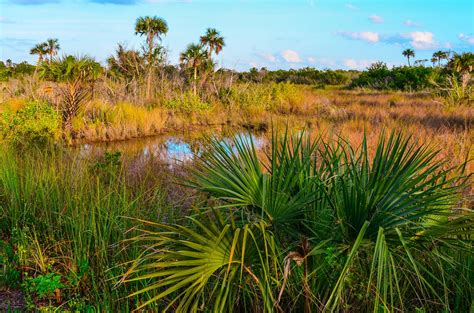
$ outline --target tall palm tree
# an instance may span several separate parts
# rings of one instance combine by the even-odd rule
[[[135,29],[135,34],[142,36],[146,36],[146,42],[148,45],[148,63],[149,69],[147,81],[146,97],[149,98],[150,94],[151,88],[153,65],[155,57],[155,52],[156,48],[155,43],[155,38],[159,41],[161,41],[161,37],[168,32],[168,25],[164,19],[156,16],[151,17],[147,16],[145,17],[140,17],[136,20]]]
[[[44,55],[45,55],[49,52],[47,50],[47,45],[44,41],[43,43],[40,43],[36,44],[32,49],[31,47],[30,54],[33,55],[38,55],[38,60],[37,64],[40,65],[38,64],[42,63]]]
[[[208,28],[205,35],[200,37],[200,41],[203,46],[207,46],[208,50],[208,56],[210,60],[212,57],[212,52],[216,52],[215,53],[217,56],[225,45],[225,41],[223,36],[221,36],[219,31],[218,31],[214,28]]]
[[[402,53],[404,57],[405,56],[406,57],[408,61],[408,65],[411,66],[410,63],[410,58],[413,57],[413,58],[415,57],[415,53],[414,50],[407,48],[409,49],[405,49]]]
[[[180,58],[180,62],[184,65],[189,68],[193,68],[193,92],[195,96],[197,93],[197,71],[199,66],[205,62],[208,57],[208,53],[204,50],[202,45],[196,44],[190,44],[185,51],[181,53]]]
[[[441,60],[445,59],[449,59],[448,58],[449,53],[444,51],[439,50],[439,51],[434,52],[432,56],[433,56],[433,58],[437,60],[438,66],[441,66]]]
[[[57,55],[57,51],[60,50],[60,43],[59,45],[58,39],[54,39],[50,38],[45,41],[47,53],[49,54],[49,60],[51,63],[53,56]]]

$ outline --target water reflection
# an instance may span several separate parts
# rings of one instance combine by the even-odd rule
[[[207,137],[205,135],[193,134],[181,134],[177,135],[167,135],[143,138],[129,140],[116,142],[85,144],[79,147],[81,155],[90,156],[98,156],[102,155],[106,152],[120,151],[124,157],[133,161],[142,163],[151,159],[158,160],[172,167],[178,163],[187,162],[192,161],[195,156],[200,154],[203,150],[204,146],[203,144]],[[260,134],[238,133],[245,142],[252,140],[257,148],[263,147],[267,141],[262,133]],[[227,143],[231,142],[229,135],[219,134],[219,138]]]

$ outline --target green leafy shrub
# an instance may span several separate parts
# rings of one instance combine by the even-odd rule
[[[382,90],[390,89],[391,90],[404,90],[409,91],[429,89],[432,85],[430,81],[439,79],[439,69],[421,66],[412,67],[402,66],[389,69],[385,63],[381,62],[377,62],[368,67],[366,71],[362,72],[359,77],[352,81],[351,86],[353,88],[361,87]]]
[[[187,92],[180,96],[174,98],[164,103],[164,107],[174,110],[187,113],[196,112],[200,112],[209,110],[211,108],[211,104],[202,101],[199,97],[190,92]]]
[[[31,101],[22,108],[17,111],[7,111],[0,114],[0,138],[15,145],[43,145],[56,142],[59,138],[61,134],[61,122],[59,114],[49,104],[42,102],[37,102]]]

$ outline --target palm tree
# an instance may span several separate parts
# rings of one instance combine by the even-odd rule
[[[43,43],[36,44],[30,51],[30,54],[33,55],[38,55],[38,60],[37,64],[39,65],[43,60],[43,56],[47,54],[48,53],[47,49],[47,45],[44,41]]]
[[[68,56],[64,56],[48,63],[41,64],[40,71],[40,78],[50,81],[55,82],[58,93],[62,95],[62,102],[57,104],[63,119],[63,126],[66,130],[70,130],[73,117],[75,117],[81,106],[91,95],[93,90],[94,84],[102,73],[102,69],[101,65],[91,58],[86,56],[80,57]]]
[[[46,45],[46,50],[49,55],[49,61],[51,62],[53,58],[53,56],[57,55],[57,51],[60,50],[60,46],[58,40],[59,39],[55,39],[49,38],[51,39],[47,39],[45,43]]]
[[[210,60],[212,57],[212,52],[215,52],[217,56],[225,45],[224,37],[219,34],[221,33],[214,28],[208,28],[205,35],[200,37],[200,41],[203,46],[207,46],[208,48],[208,56]]]
[[[180,58],[180,62],[189,68],[193,68],[193,92],[195,96],[197,93],[197,71],[199,66],[205,62],[208,57],[208,53],[204,50],[202,45],[198,44],[190,44],[185,51],[181,53]]]
[[[433,53],[432,57],[437,60],[438,66],[441,66],[441,60],[446,59],[447,59],[449,54],[448,52],[442,51],[441,50]]]
[[[468,84],[470,79],[471,73],[474,69],[474,53],[470,52],[466,52],[461,54],[455,54],[449,62],[447,66],[457,73],[461,74],[462,79],[462,83],[464,87]]]
[[[408,66],[412,66],[410,64],[410,57],[415,57],[415,53],[414,50],[410,49],[406,49],[402,52],[403,56],[405,56],[407,58],[408,62]]]
[[[435,67],[435,66],[438,61],[439,60],[435,57],[433,57],[429,60],[432,62],[433,67]]]
[[[168,25],[164,19],[156,16],[151,17],[147,16],[145,17],[140,17],[136,20],[135,29],[135,34],[142,36],[146,36],[146,42],[148,45],[148,63],[149,69],[147,82],[146,97],[149,98],[151,89],[151,85],[153,66],[154,61],[156,53],[155,54],[156,47],[154,42],[155,38],[159,41],[161,41],[161,36],[166,34],[168,31]]]

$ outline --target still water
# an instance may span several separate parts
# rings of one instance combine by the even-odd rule
[[[90,143],[79,146],[81,155],[98,156],[102,155],[106,152],[115,152],[119,151],[125,158],[137,161],[145,161],[148,159],[155,159],[171,166],[178,163],[187,162],[192,161],[195,156],[200,154],[204,147],[204,143],[210,138],[209,135],[201,133],[180,133],[133,139],[128,140],[103,143]],[[261,148],[268,142],[264,133],[250,133],[246,132],[234,133],[227,132],[212,136],[218,139],[229,143],[232,136],[238,135],[244,141],[252,141],[257,148]]]

